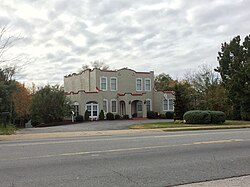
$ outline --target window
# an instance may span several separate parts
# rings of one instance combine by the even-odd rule
[[[169,99],[169,110],[172,111],[174,110],[174,100],[173,99]]]
[[[78,102],[74,102],[73,107],[74,116],[78,116],[79,114],[79,103]]]
[[[99,109],[97,102],[88,102],[86,105],[86,109],[88,112],[90,119],[97,119],[98,117],[99,112],[98,109],[99,111],[98,107]]]
[[[101,77],[100,80],[100,89],[104,91],[108,90],[107,89],[107,77]]]
[[[151,111],[152,110],[151,107],[152,109],[151,104],[151,99],[147,99],[146,102],[146,107],[147,111]]]
[[[113,113],[117,113],[117,101],[115,100],[111,100],[111,112]]]
[[[167,111],[168,109],[168,99],[164,99],[163,102],[163,111]]]
[[[164,99],[163,102],[163,111],[173,111],[174,109],[174,99]]]
[[[106,114],[108,111],[108,101],[109,100],[105,99],[103,101],[103,110]]]
[[[138,101],[137,104],[137,110],[138,112],[142,112],[142,101]]]
[[[145,91],[151,91],[151,79],[147,78],[145,80]]]
[[[136,81],[136,91],[142,91],[142,79],[141,78],[137,78]]]
[[[110,90],[113,91],[117,91],[117,78],[115,77],[111,77],[110,80]]]

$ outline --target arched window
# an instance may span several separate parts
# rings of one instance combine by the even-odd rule
[[[78,102],[74,102],[73,104],[73,108],[74,116],[80,115],[79,114],[79,103]]]
[[[94,101],[89,101],[91,102],[87,102],[86,105],[86,110],[88,111],[90,119],[97,119],[98,117],[99,111],[99,107],[98,103]]]

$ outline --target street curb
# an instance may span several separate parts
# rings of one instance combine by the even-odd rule
[[[226,125],[222,126],[212,126],[194,127],[190,127],[170,128],[165,128],[145,129],[137,129],[117,130],[96,131],[71,132],[59,132],[45,133],[17,134],[19,133],[12,135],[0,135],[0,141],[22,140],[40,139],[49,138],[63,138],[70,137],[91,136],[109,135],[130,134],[142,133],[159,132],[166,132],[183,131],[204,130],[214,130],[229,129],[233,129],[250,128],[250,125]]]

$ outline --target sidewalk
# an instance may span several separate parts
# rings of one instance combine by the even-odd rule
[[[244,176],[240,177],[235,177],[227,179],[216,180],[205,182],[196,183],[184,185],[180,185],[177,187],[249,187],[250,185],[250,176]]]
[[[47,133],[42,132],[36,133],[31,133],[33,132],[23,134],[23,133],[17,131],[17,134],[11,135],[0,135],[0,141],[17,140],[41,139],[44,138],[58,138],[69,137],[90,136],[104,135],[123,134],[129,134],[144,133],[157,132],[170,131],[168,132],[175,131],[183,131],[204,130],[214,130],[229,129],[246,128],[250,128],[250,125],[223,125],[217,126],[210,126],[192,127],[188,127],[168,128],[146,129],[136,129],[116,130],[111,130],[91,131],[85,131],[65,132],[45,132]]]
[[[162,132],[162,129],[138,129],[133,130],[130,129],[126,130],[114,130],[98,131],[94,131],[76,132],[58,132],[44,133],[40,133],[22,134],[17,134],[19,133],[12,135],[0,135],[0,141],[17,140],[28,140],[33,139],[52,138],[59,138],[70,137],[89,136],[105,135],[122,134],[131,134],[136,133],[155,132]]]

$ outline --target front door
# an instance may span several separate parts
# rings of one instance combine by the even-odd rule
[[[86,104],[86,110],[88,110],[90,119],[93,119],[91,120],[96,119],[98,118],[98,104],[94,103],[90,103]]]

